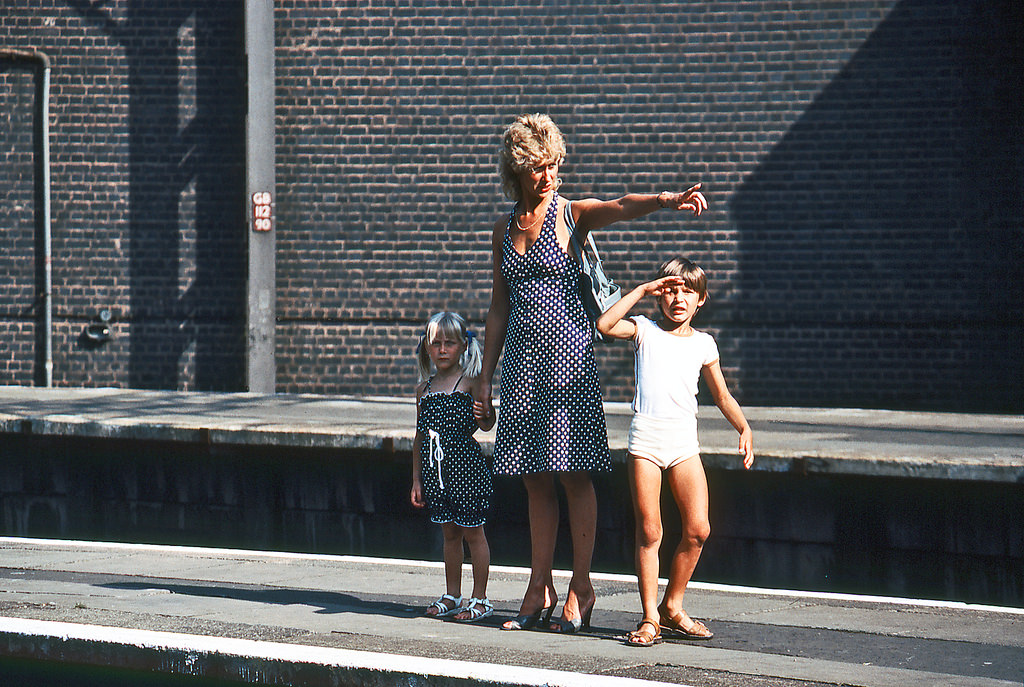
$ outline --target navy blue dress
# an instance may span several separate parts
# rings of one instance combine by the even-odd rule
[[[494,451],[494,469],[496,474],[517,475],[554,471],[608,471],[610,466],[606,426],[593,347],[593,334],[577,290],[581,270],[576,260],[567,255],[558,244],[555,228],[558,200],[557,193],[549,205],[539,237],[522,256],[516,251],[509,236],[516,212],[513,208],[503,242],[501,270],[508,287],[510,310],[501,371],[499,416]]]
[[[430,391],[430,379],[419,402],[417,430],[422,435],[421,456],[421,481],[431,520],[439,524],[453,522],[464,527],[475,527],[485,524],[493,489],[492,474],[478,443],[472,436],[478,428],[472,412],[473,400],[470,394],[462,391],[447,393]]]

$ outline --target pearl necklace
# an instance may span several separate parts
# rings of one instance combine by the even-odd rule
[[[524,227],[520,222],[518,217],[515,218],[516,225],[519,230],[524,232],[529,230],[536,226],[539,222],[543,220],[546,215],[546,208],[545,212],[540,214],[534,222],[529,225]]]

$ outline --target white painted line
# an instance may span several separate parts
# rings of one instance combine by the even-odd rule
[[[319,665],[347,669],[380,671],[389,674],[424,675],[529,686],[586,687],[652,687],[671,684],[642,680],[535,668],[378,653],[250,640],[79,624],[14,618],[0,618],[0,633],[12,633],[24,637],[39,637],[48,640],[74,640],[116,645],[145,650],[165,650],[294,663]]]
[[[348,555],[316,554],[235,549],[87,541],[0,537],[0,544],[64,547],[134,551],[164,552],[197,555],[235,556],[241,558],[258,558],[338,562],[443,569],[443,562],[393,558],[368,557]],[[872,603],[961,610],[969,610],[1016,615],[1024,615],[1024,608],[967,603],[963,602],[881,596],[752,587],[691,581],[688,588],[729,593],[865,603]],[[636,583],[636,575],[593,572],[592,577],[597,580]],[[529,569],[509,566],[491,566],[491,572],[529,575]],[[571,571],[554,570],[553,575],[560,578],[571,579]],[[659,578],[659,584],[666,584],[667,580]]]
[[[917,607],[980,611],[1016,615],[1024,615],[1024,608],[998,606],[951,601],[865,595],[780,589],[745,587],[714,583],[695,582],[691,581],[687,588],[692,588],[731,593],[828,600],[913,606]]]

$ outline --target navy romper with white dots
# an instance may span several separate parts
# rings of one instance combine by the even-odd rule
[[[494,450],[494,467],[497,474],[516,475],[554,471],[608,471],[610,464],[606,426],[593,347],[593,331],[580,299],[578,288],[581,267],[559,246],[555,229],[558,201],[556,193],[548,208],[539,236],[523,255],[517,252],[509,235],[516,214],[513,208],[503,242],[501,270],[508,286],[510,311],[501,372],[500,410]]]
[[[421,454],[421,479],[431,521],[440,524],[453,522],[464,527],[476,527],[485,523],[493,489],[491,472],[478,443],[472,436],[478,427],[472,411],[473,400],[471,395],[463,391],[443,392],[430,392],[431,377],[419,402],[417,430],[422,435]]]

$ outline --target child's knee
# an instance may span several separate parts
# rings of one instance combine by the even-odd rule
[[[477,544],[481,542],[486,542],[486,537],[482,526],[476,526],[478,527],[466,528],[462,528],[462,534],[466,540],[471,545]]]
[[[449,523],[442,526],[443,537],[446,543],[455,543],[461,541],[464,537],[463,529],[462,527]]]
[[[642,522],[637,524],[636,533],[636,544],[644,548],[659,547],[663,538],[663,528],[661,523],[657,522]]]
[[[697,522],[688,524],[683,533],[683,538],[693,546],[702,547],[710,535],[711,531],[710,524],[707,520]]]

